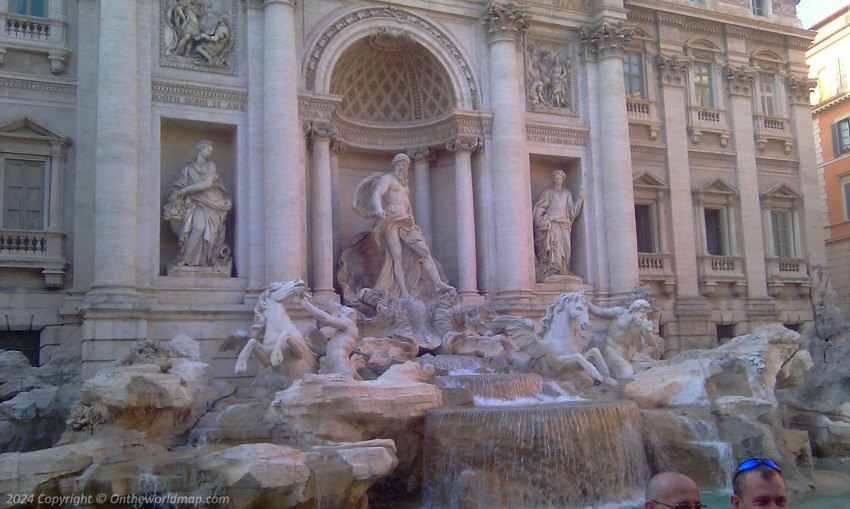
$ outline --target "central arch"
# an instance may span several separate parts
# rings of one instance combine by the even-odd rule
[[[302,70],[306,89],[321,93],[330,93],[332,88],[332,76],[347,50],[357,42],[382,32],[404,34],[433,57],[445,71],[454,92],[454,107],[469,110],[478,110],[480,106],[480,91],[466,55],[453,38],[432,20],[396,7],[378,6],[361,7],[346,10],[328,19],[309,41]]]

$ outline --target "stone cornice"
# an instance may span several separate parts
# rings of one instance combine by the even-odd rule
[[[600,55],[611,54],[622,54],[625,47],[634,35],[635,31],[635,26],[626,25],[622,22],[613,23],[604,22],[594,27],[581,27],[581,42],[589,47],[595,52]]]
[[[503,5],[493,2],[491,2],[484,11],[482,15],[482,23],[487,27],[490,43],[501,41],[518,41],[521,34],[528,29],[530,18],[527,7],[522,7],[510,2]]]
[[[208,108],[243,111],[247,111],[247,90],[240,89],[192,85],[184,83],[154,80],[151,85],[153,103],[175,104]]]
[[[589,134],[589,129],[585,128],[576,128],[530,123],[526,125],[526,139],[531,142],[562,145],[578,145],[582,146],[587,145]]]
[[[323,95],[312,93],[301,93],[298,98],[298,107],[300,117],[305,120],[326,121],[330,121],[333,113],[342,100],[342,96],[330,95]]]
[[[630,144],[630,150],[632,153],[652,155],[659,156],[667,156],[667,149],[665,145],[634,143]]]
[[[799,169],[799,160],[795,159],[778,158],[762,156],[756,156],[757,168],[759,172],[767,170],[765,167],[771,166],[777,168],[783,168],[793,170]]]
[[[454,112],[431,124],[415,123],[389,126],[365,125],[337,116],[334,122],[338,130],[337,136],[348,145],[366,148],[394,150],[405,150],[411,147],[430,146],[443,146],[458,136],[465,137],[486,137],[492,134],[492,117],[462,110],[455,110]]]
[[[815,105],[812,110],[812,115],[818,114],[835,106],[847,101],[850,99],[850,91],[849,91],[833,96]]]
[[[723,161],[734,162],[736,158],[736,154],[732,152],[710,152],[699,150],[689,149],[688,152],[689,158],[709,160],[719,160]],[[719,168],[725,171],[730,171],[733,169],[731,168]]]
[[[12,77],[0,77],[0,89],[6,88],[27,90],[42,93],[52,93],[73,95],[77,93],[77,85],[69,83],[59,83],[28,79],[20,79]]]

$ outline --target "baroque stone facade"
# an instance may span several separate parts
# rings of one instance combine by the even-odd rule
[[[256,298],[269,282],[304,278],[320,302],[340,299],[336,272],[342,251],[372,222],[351,212],[356,187],[370,173],[387,170],[394,153],[410,155],[412,210],[434,256],[463,301],[538,317],[554,294],[583,289],[604,305],[621,305],[648,291],[669,352],[705,346],[771,321],[800,325],[811,321],[808,266],[825,262],[808,103],[804,102],[805,50],[813,35],[799,27],[792,2],[775,1],[758,15],[744,2],[625,1],[598,7],[586,0],[457,1],[437,7],[426,1],[368,3],[324,0],[140,0],[132,5],[82,0],[45,0],[43,12],[12,12],[0,1],[0,16],[8,28],[0,37],[0,184],[4,185],[0,231],[0,293],[9,344],[15,331],[40,331],[42,355],[62,341],[81,340],[84,376],[126,352],[130,339],[168,339],[181,331],[201,340],[206,357],[218,357],[217,346],[235,328],[249,323]],[[233,209],[222,220],[233,262],[229,274],[166,270],[182,248],[160,214],[178,170],[194,157],[198,139],[215,145],[216,184],[229,191]],[[584,209],[572,224],[569,269],[537,280],[532,207],[556,170],[564,171],[563,187],[577,197],[583,189]],[[218,375],[228,373],[234,359],[221,357]],[[292,318],[307,323],[308,312],[297,309]]]

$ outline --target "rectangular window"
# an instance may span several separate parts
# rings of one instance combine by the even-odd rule
[[[695,100],[696,106],[703,108],[714,108],[712,87],[711,64],[696,62],[693,67],[694,82]]]
[[[7,159],[3,179],[3,206],[2,210],[3,220],[3,229],[39,230],[43,228],[43,221],[45,170],[45,163],[36,161]]]
[[[39,17],[46,17],[46,8],[47,0],[9,0],[9,12],[17,14]]]
[[[777,116],[776,100],[775,93],[775,76],[771,74],[762,74],[759,78],[759,88],[761,103],[761,111],[764,116]]]
[[[833,157],[835,158],[841,155],[842,153],[850,151],[850,118],[846,118],[840,120],[833,124],[832,129]]]
[[[656,238],[655,217],[652,205],[648,204],[635,204],[635,214],[638,252],[643,253],[658,253]]]
[[[624,71],[625,89],[627,97],[635,99],[643,99],[646,97],[644,91],[643,67],[642,62],[643,58],[642,53],[636,52],[626,52],[624,56]]]
[[[714,209],[706,208],[704,211],[706,234],[706,248],[709,255],[718,255],[722,256],[727,254],[725,247],[725,225],[723,211],[722,209]]]
[[[794,256],[792,229],[791,213],[787,211],[771,211],[771,218],[774,253],[776,257],[783,258],[790,258]]]
[[[718,344],[723,343],[732,338],[735,337],[735,324],[716,324],[716,336]]]
[[[766,15],[764,7],[764,0],[752,0],[752,4],[753,14],[760,16]]]

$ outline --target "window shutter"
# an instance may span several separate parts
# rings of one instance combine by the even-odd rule
[[[841,153],[840,137],[839,124],[835,122],[832,126],[832,138],[833,158],[837,158]]]

